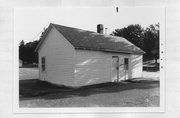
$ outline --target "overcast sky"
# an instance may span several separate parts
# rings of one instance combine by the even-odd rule
[[[164,13],[164,9],[162,8],[150,7],[127,7],[119,8],[118,12],[117,14],[116,9],[115,7],[103,8],[91,8],[54,8],[50,7],[46,8],[40,8],[36,7],[38,8],[18,8],[14,9],[14,34],[15,40],[19,41],[24,40],[26,43],[30,41],[38,40],[40,33],[43,29],[48,27],[49,23],[54,23],[67,26],[96,32],[96,28],[97,24],[103,24],[104,28],[108,28],[107,33],[108,34],[112,33],[115,29],[120,28],[126,27],[131,24],[140,24],[143,28],[147,27],[151,24],[154,24],[162,21]]]

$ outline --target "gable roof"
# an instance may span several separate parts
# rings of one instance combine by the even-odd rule
[[[132,53],[141,54],[145,53],[145,52],[130,42],[126,39],[122,37],[113,36],[104,34],[102,34],[90,31],[83,30],[75,28],[59,25],[50,23],[50,24],[45,34],[41,39],[36,49],[36,51],[38,51],[46,36],[52,27],[53,27],[59,31],[74,47],[76,49],[94,50],[99,51],[120,52],[125,53]]]

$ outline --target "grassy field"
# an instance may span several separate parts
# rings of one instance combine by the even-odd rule
[[[143,72],[143,77],[145,78],[136,79],[138,80],[129,81],[118,83],[106,83],[95,85],[87,86],[79,88],[73,88],[62,86],[53,85],[47,82],[44,82],[37,79],[38,77],[38,69],[28,68],[20,68],[20,103],[20,107],[113,107],[158,107],[159,105],[159,73],[157,72]]]
[[[30,79],[34,79],[39,77],[39,72],[38,68],[19,68],[19,79],[21,80]]]

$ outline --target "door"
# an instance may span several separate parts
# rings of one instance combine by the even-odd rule
[[[129,58],[122,58],[124,57],[120,58],[119,56],[112,56],[112,79],[113,81],[118,82],[122,80],[127,80],[128,79],[129,71]]]
[[[112,69],[111,67],[112,71],[112,81],[117,82],[118,82],[119,78],[119,57],[117,56],[112,56]]]

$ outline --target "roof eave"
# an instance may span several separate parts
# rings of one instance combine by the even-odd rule
[[[133,54],[145,54],[143,52],[137,51],[129,51],[117,50],[104,50],[102,51],[109,52],[115,52],[120,53]]]
[[[92,48],[82,47],[75,47],[75,49],[86,50],[100,51],[107,52],[121,53],[128,54],[144,54],[145,52],[144,51],[140,52],[139,50],[139,52],[135,51],[137,52],[133,51],[129,51],[117,50],[103,49],[99,48],[99,49]]]

